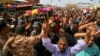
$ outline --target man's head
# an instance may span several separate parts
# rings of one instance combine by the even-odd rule
[[[65,27],[61,27],[59,31],[59,36],[65,36],[66,34],[67,29]]]
[[[69,43],[68,42],[67,38],[65,37],[60,37],[58,43],[59,51],[63,53],[64,52],[66,51],[66,47],[67,48]]]
[[[4,20],[0,20],[0,34],[3,35],[7,35],[5,34],[9,33],[9,32],[11,28],[11,26],[7,24],[6,24]]]
[[[18,25],[16,28],[15,33],[19,35],[23,35],[25,32],[25,26],[23,25]]]
[[[92,46],[94,42],[94,38],[93,37],[91,38],[90,39],[88,43],[88,47],[91,47]]]
[[[41,27],[41,23],[39,22],[34,22],[33,27],[36,31],[40,31]]]
[[[62,16],[62,11],[58,10],[60,11],[57,11],[57,15],[60,16]]]

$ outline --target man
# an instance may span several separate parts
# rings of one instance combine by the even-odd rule
[[[87,48],[84,50],[78,53],[76,56],[99,56],[100,55],[100,51],[98,46],[97,45],[93,43],[94,39],[91,39],[88,44],[88,48]]]
[[[36,21],[36,23],[35,21],[33,25],[32,25],[34,29],[33,30],[31,33],[31,35],[35,36],[36,35],[40,34],[41,28],[41,22]]]
[[[85,49],[86,47],[87,49],[87,45],[90,39],[91,39],[90,35],[91,37],[90,32],[91,34],[91,29],[89,26],[87,30],[87,34],[84,39],[85,40],[78,40],[78,42],[75,46],[71,47],[68,46],[69,43],[67,39],[65,38],[67,37],[60,37],[59,42],[58,40],[58,44],[52,44],[50,39],[46,37],[49,37],[47,36],[48,34],[48,30],[46,33],[45,31],[44,38],[42,38],[43,44],[50,52],[53,52],[51,53],[55,56],[72,56],[77,55],[75,54]],[[46,28],[47,31],[49,28]],[[48,27],[48,26],[47,25],[47,27]]]
[[[94,41],[98,46],[100,50],[100,17],[99,15],[96,19],[96,22],[95,23],[97,31],[95,37],[96,37]]]
[[[11,27],[12,29],[12,26],[7,24],[8,23],[5,23],[4,19],[1,19],[0,22],[0,56],[5,54],[1,53],[3,52],[2,49],[9,37],[8,36],[8,32],[9,34]],[[7,54],[8,56],[9,56],[9,54]],[[10,56],[11,56],[12,55],[10,55]]]
[[[78,53],[76,56],[99,56],[100,54],[100,52],[98,47],[95,43],[94,45],[94,38],[91,38],[88,43],[88,48],[87,48],[84,50]],[[91,30],[92,32],[90,37],[94,37],[96,32],[97,32],[96,27],[95,29],[95,24],[92,24],[92,29]],[[81,35],[81,37],[84,36],[82,37],[86,36],[86,33],[82,33],[80,34],[76,33],[75,36],[76,38],[76,36],[80,38]],[[84,26],[89,26],[89,24],[88,24]]]
[[[44,32],[43,28],[45,28],[47,27],[44,27],[45,23],[44,22],[43,26],[41,33],[42,34],[36,35],[38,36],[33,36],[27,37],[25,34],[25,26],[21,25],[17,26],[16,29],[16,35],[17,33],[16,37],[10,37],[9,40],[8,40],[3,48],[4,49],[8,49],[11,53],[13,56],[34,56],[34,48],[33,48],[35,44],[37,44],[41,39],[43,33],[44,35],[45,30]]]

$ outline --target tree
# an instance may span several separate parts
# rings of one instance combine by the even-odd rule
[[[47,4],[44,6],[49,7],[53,5]]]
[[[65,5],[67,6],[65,7],[70,8],[77,8],[77,4],[71,3]]]

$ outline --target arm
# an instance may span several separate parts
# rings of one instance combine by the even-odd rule
[[[1,52],[0,50],[0,56],[7,56],[9,50],[8,49],[9,45],[14,39],[14,37],[10,37],[6,43],[5,44],[2,50]]]
[[[100,31],[98,31],[95,33],[95,37],[100,37]]]
[[[52,41],[48,38],[42,38],[43,46],[51,52],[54,53],[56,48],[55,47],[51,42]]]
[[[5,44],[3,48],[4,49],[8,48],[9,45],[12,41],[13,43],[14,37],[10,37]]]
[[[43,37],[42,35],[43,39],[42,37],[43,46],[47,48],[49,51],[53,53],[55,49],[54,45],[52,44],[50,39],[48,38],[49,28],[48,22],[44,22],[42,27],[43,33]]]
[[[86,35],[86,33],[75,33],[74,36],[77,40],[78,39],[81,37],[85,37]]]
[[[48,30],[49,28],[49,24],[46,24],[49,22],[45,22],[44,24],[43,22],[41,33],[39,35],[35,36],[31,36],[30,38],[31,42],[35,44],[39,43],[42,38],[44,34],[47,35],[49,34],[46,32],[50,31]]]
[[[35,36],[33,35],[31,35],[29,39],[30,39],[31,43],[37,44],[38,43],[41,41],[43,33],[41,32],[40,34]]]
[[[92,26],[89,26],[86,31],[86,37],[85,35],[84,40],[78,40],[78,42],[75,46],[71,48],[71,54],[74,55],[83,50],[86,48],[87,48],[88,43],[91,38],[93,38],[93,34],[94,30],[90,27]]]
[[[88,47],[86,46],[88,45],[84,42],[85,41],[81,39],[79,40],[78,40],[77,44],[75,46],[71,47],[71,55],[74,55],[83,50]]]
[[[87,24],[82,25],[79,27],[79,31],[81,31],[90,25],[94,23],[89,23]]]
[[[32,22],[29,22],[25,29],[26,30],[28,30],[32,24],[30,23]]]

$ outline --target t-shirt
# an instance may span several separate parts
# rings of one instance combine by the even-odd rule
[[[100,54],[100,53],[99,49],[97,45],[93,44],[93,46],[89,48],[89,47],[82,51],[77,54],[76,56],[99,56]]]

